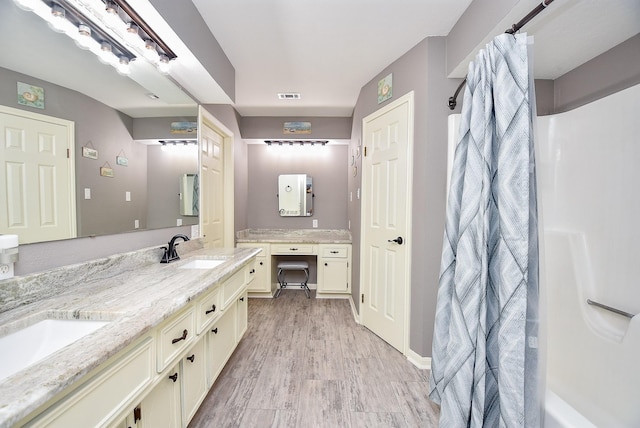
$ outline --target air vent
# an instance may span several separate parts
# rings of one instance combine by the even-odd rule
[[[300,93],[286,92],[288,93],[278,93],[278,98],[282,100],[296,100],[301,98]]]

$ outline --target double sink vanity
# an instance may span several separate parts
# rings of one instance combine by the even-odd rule
[[[0,427],[41,426],[186,427],[247,328],[247,288],[255,277],[255,249],[203,249],[196,240],[180,245],[181,260],[166,264],[159,264],[161,249],[148,249],[0,282],[2,310],[0,314],[0,367]]]
[[[275,279],[275,263],[280,258],[308,258],[316,267],[317,297],[347,297],[351,291],[351,236],[347,230],[263,230],[250,229],[237,233],[237,248],[204,249],[199,239],[180,244],[180,260],[159,264],[162,249],[151,248],[7,280],[0,283],[0,428],[17,426],[40,427],[98,426],[119,427],[186,427],[202,402],[247,329],[248,296],[272,297],[278,285]]]

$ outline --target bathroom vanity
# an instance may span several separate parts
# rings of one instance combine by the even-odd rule
[[[26,327],[54,318],[79,326],[84,322],[102,321],[98,328],[79,337],[39,361],[0,380],[0,427],[20,426],[39,427],[101,426],[118,427],[185,427],[193,416],[247,328],[247,288],[254,282],[256,249],[197,249],[181,255],[181,260],[165,264],[159,264],[161,249],[148,249],[146,255],[134,254],[124,255],[16,279],[12,283],[0,282],[2,304],[6,303],[11,290],[30,294],[35,289],[42,288],[43,297],[0,312],[0,337],[27,331]],[[47,336],[64,336],[66,329],[56,329]],[[56,289],[56,294],[47,296],[46,288]],[[65,287],[61,282],[77,282]],[[51,287],[41,287],[46,281]]]
[[[273,297],[278,285],[276,277],[276,267],[278,259],[309,259],[317,265],[316,297],[337,297],[345,298],[351,294],[351,252],[352,248],[351,233],[346,230],[320,229],[247,229],[237,233],[236,240],[238,248],[254,248],[262,250],[256,258],[256,265],[255,279],[249,287],[248,292],[251,297]],[[290,287],[296,289],[295,283]]]

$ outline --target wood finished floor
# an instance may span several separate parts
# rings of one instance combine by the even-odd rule
[[[351,427],[355,428],[390,427],[437,427],[439,408],[428,399],[428,371],[417,369],[401,354],[368,330],[355,323],[348,300],[316,299],[314,292],[309,300],[301,290],[284,290],[278,299],[249,299],[248,330],[190,424],[189,428],[222,427]]]

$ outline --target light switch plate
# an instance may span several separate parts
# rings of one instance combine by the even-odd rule
[[[318,221],[317,219],[313,219],[313,228],[317,228],[318,226]]]
[[[89,188],[85,188],[84,191],[84,199],[86,200],[90,200],[91,198],[91,189]]]
[[[126,191],[125,194],[125,201],[129,202],[130,200],[131,202],[131,193],[130,191]]]
[[[137,229],[139,228],[139,221],[140,220],[136,219],[134,221],[134,228]]]
[[[177,224],[175,225],[179,226],[182,226],[182,219],[177,219]]]

